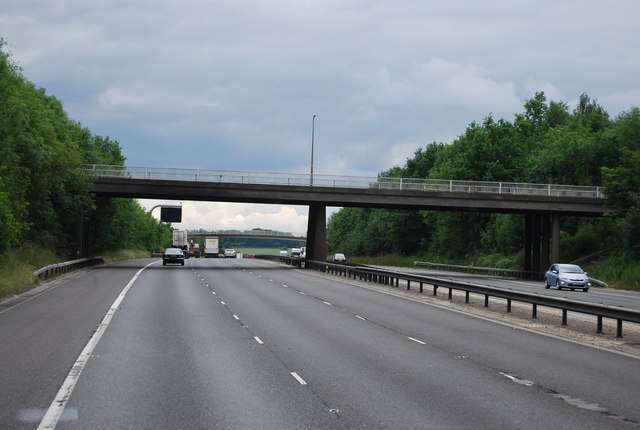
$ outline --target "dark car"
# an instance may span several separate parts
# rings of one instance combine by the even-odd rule
[[[580,289],[585,292],[588,291],[591,285],[588,275],[579,266],[571,264],[553,264],[545,274],[544,281],[547,289],[553,286],[559,290],[566,288],[573,290]]]
[[[168,263],[175,263],[180,264],[184,266],[185,256],[183,250],[178,248],[167,248],[163,254],[163,265],[166,265]]]

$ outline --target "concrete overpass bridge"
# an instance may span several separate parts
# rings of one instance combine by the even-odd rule
[[[284,232],[267,230],[252,230],[248,231],[226,230],[219,231],[203,232],[198,231],[194,232],[188,230],[188,238],[198,238],[217,237],[222,238],[224,237],[239,238],[277,239],[302,242],[306,242],[306,236],[303,234],[296,234]]]
[[[552,261],[559,261],[560,216],[602,216],[605,211],[605,199],[601,188],[550,184],[536,184],[374,177],[364,177],[283,173],[144,167],[92,165],[84,167],[85,172],[95,178],[93,192],[99,196],[159,199],[277,204],[286,205],[305,205],[309,207],[307,238],[307,257],[313,259],[324,259],[327,253],[326,236],[326,207],[362,207],[396,209],[513,213],[525,215],[526,234],[524,240],[526,270],[541,271]]]

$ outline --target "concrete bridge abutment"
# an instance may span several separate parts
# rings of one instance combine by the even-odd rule
[[[311,260],[326,261],[328,251],[326,237],[326,206],[319,204],[311,204],[309,208],[307,234],[307,245],[306,258]]]

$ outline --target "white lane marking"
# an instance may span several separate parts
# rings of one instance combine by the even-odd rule
[[[285,284],[281,285],[285,288],[287,288],[289,287]]]
[[[358,318],[364,321],[366,321],[366,319],[358,315],[356,315],[356,318]]]
[[[329,306],[331,306],[331,303],[324,301],[323,302],[323,303]]]
[[[532,381],[519,378],[513,375],[502,372],[499,372],[499,373],[512,381],[521,385],[527,386],[530,387],[534,386],[534,383]]]
[[[256,343],[263,344],[263,342],[259,337],[255,336],[254,335],[254,339],[258,342]]]
[[[216,292],[212,291],[212,294],[215,295],[216,295]]]
[[[307,385],[307,383],[295,372],[290,372],[293,377],[302,385]]]
[[[238,316],[234,314],[234,316],[233,314],[234,319],[239,320],[239,317]]]
[[[159,260],[145,266],[138,271],[125,287],[113,304],[94,333],[76,361],[68,375],[39,425],[37,430],[51,429],[55,428],[61,417],[68,401],[86,364],[91,356],[93,351],[109,325],[112,318],[127,293],[133,284],[144,270],[151,265],[159,263]]]
[[[307,295],[303,292],[302,291],[298,292],[303,295]]]
[[[271,279],[269,279],[269,282],[275,282]]]
[[[417,343],[424,345],[426,345],[426,343],[420,340],[416,339],[412,337],[409,337],[407,338]]]
[[[226,305],[226,303],[225,302],[221,300],[220,302],[222,305]]]

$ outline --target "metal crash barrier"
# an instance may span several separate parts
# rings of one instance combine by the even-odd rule
[[[465,292],[465,303],[469,303],[470,293],[484,295],[484,307],[489,307],[491,297],[503,299],[507,302],[507,313],[511,312],[513,301],[532,305],[531,319],[537,319],[538,305],[562,310],[562,325],[567,325],[568,311],[590,315],[597,317],[596,330],[599,334],[603,332],[603,319],[608,318],[617,321],[616,338],[623,338],[623,322],[640,324],[640,311],[599,304],[573,301],[565,299],[536,294],[502,289],[493,287],[426,276],[393,271],[364,266],[357,266],[307,260],[303,262],[298,259],[290,258],[283,262],[296,266],[338,276],[384,285],[394,288],[399,288],[401,280],[405,282],[407,291],[411,289],[412,285],[418,288],[420,293],[424,292],[425,286],[431,288],[433,297],[437,295],[438,289],[443,288],[448,289],[448,299],[452,299],[453,290]]]
[[[83,258],[65,262],[52,264],[41,268],[35,271],[34,270],[34,275],[40,279],[44,279],[64,273],[79,269],[80,268],[97,264],[103,263],[104,261],[102,257],[98,256],[98,257]]]

